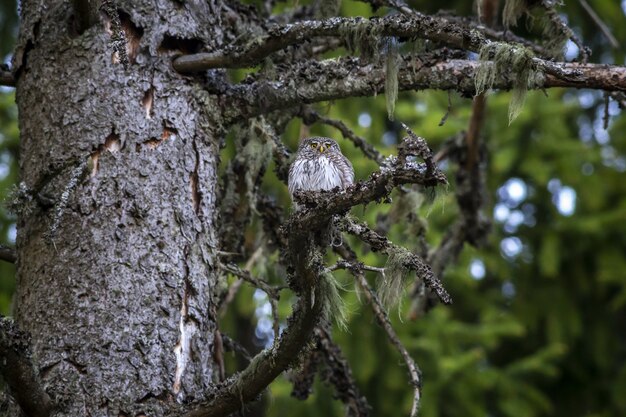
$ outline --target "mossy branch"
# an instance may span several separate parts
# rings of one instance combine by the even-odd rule
[[[369,96],[384,92],[385,74],[384,66],[365,62],[361,59],[351,57],[320,61],[309,61],[296,64],[292,69],[283,71],[275,81],[260,80],[255,82],[235,85],[221,84],[210,87],[213,91],[223,96],[223,100],[234,104],[224,111],[226,122],[231,123],[277,110],[288,109],[301,105],[358,96]],[[422,54],[418,56],[402,56],[399,63],[398,76],[398,91],[426,89],[456,91],[466,96],[474,96],[476,91],[475,78],[477,71],[483,66],[482,62],[439,56],[435,54]],[[532,57],[532,67],[535,72],[544,74],[543,84],[532,83],[531,88],[567,87],[597,89],[607,91],[626,91],[626,67],[595,64],[565,63],[550,62]],[[518,83],[510,77],[495,77],[491,85],[492,89],[509,90],[515,88]]]

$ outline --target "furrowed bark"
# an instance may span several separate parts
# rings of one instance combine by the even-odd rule
[[[130,67],[126,71],[119,62],[104,26],[94,27],[77,37],[65,20],[73,14],[72,3],[59,0],[46,2],[46,9],[29,0],[22,2],[22,18],[15,62],[20,132],[20,176],[26,186],[53,198],[54,208],[37,207],[22,214],[17,223],[17,284],[15,318],[19,326],[32,335],[32,348],[44,385],[59,404],[58,417],[85,415],[112,416],[144,414],[159,416],[174,402],[203,397],[213,381],[213,362],[207,352],[212,352],[215,318],[212,314],[212,287],[216,284],[215,259],[215,198],[218,145],[221,136],[218,104],[206,93],[197,90],[192,79],[184,78],[170,69],[172,46],[164,41],[166,37],[191,38],[210,46],[224,37],[213,13],[182,8],[172,11],[170,2],[116,1],[124,31]]]

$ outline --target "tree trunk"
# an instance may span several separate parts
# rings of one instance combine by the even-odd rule
[[[60,416],[85,416],[162,415],[168,403],[201,398],[213,379],[212,343],[216,325],[212,293],[217,277],[214,268],[217,170],[220,130],[219,112],[210,96],[193,86],[198,82],[175,73],[170,64],[173,54],[222,41],[216,13],[205,2],[129,1],[118,3],[130,64],[126,70],[110,43],[116,25],[97,23],[82,33],[77,33],[71,2],[59,1],[22,1],[22,18],[15,65],[18,70],[17,95],[21,136],[20,165],[22,182],[37,194],[32,208],[20,213],[17,240],[19,258],[15,317],[21,328],[31,333],[33,351],[45,387],[60,407]]]

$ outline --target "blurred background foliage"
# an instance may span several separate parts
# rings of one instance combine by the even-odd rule
[[[487,245],[479,250],[466,245],[457,264],[449,266],[443,279],[454,300],[453,306],[438,306],[416,320],[407,318],[410,302],[389,313],[397,333],[423,372],[424,388],[421,417],[450,416],[585,416],[626,416],[626,117],[613,100],[608,104],[608,127],[604,128],[605,99],[601,91],[555,90],[530,92],[521,115],[508,126],[508,93],[490,94],[483,136],[488,152],[488,212],[494,223]],[[400,93],[393,122],[387,119],[384,97],[348,99],[316,106],[318,112],[344,122],[386,154],[395,154],[395,145],[403,133],[398,122],[404,122],[426,139],[435,151],[448,139],[468,127],[472,101],[452,93],[450,114],[444,126],[438,126],[449,104],[446,92],[421,91]],[[368,305],[363,304],[349,276],[337,271],[348,310],[348,331],[334,330],[334,336],[349,361],[361,393],[368,397],[374,416],[408,415],[412,397],[405,366],[374,318]],[[597,0],[589,3],[621,45],[613,49],[579,1],[572,0],[558,9],[593,53],[589,61],[624,65],[626,46],[626,0]],[[220,323],[221,330],[254,352],[272,344],[271,310],[265,294],[244,284]],[[264,407],[248,411],[248,415],[287,416],[343,416],[343,407],[329,388],[317,381],[312,395],[305,401],[293,400],[288,376],[274,381]],[[0,196],[5,196],[17,179],[16,165],[18,138],[13,90],[3,87],[0,91]],[[427,227],[426,239],[433,248],[457,216],[454,188],[454,166],[443,163],[451,181],[450,188],[423,195],[417,212]],[[294,151],[301,136],[311,134],[336,138],[353,163],[359,180],[377,168],[335,130],[318,124],[309,129],[296,119],[290,123],[282,139]],[[7,62],[16,28],[14,1],[0,2],[0,52]],[[409,4],[426,14],[446,10],[472,16],[472,3],[465,0],[413,0]],[[254,264],[253,274],[278,284],[285,272],[276,268],[277,253],[261,253]],[[0,262],[0,312],[9,314],[14,281],[12,265]],[[263,191],[289,207],[288,191],[269,168],[262,184]],[[413,250],[419,245],[413,230],[400,223],[390,229],[390,239]],[[398,198],[393,203],[356,207],[352,212],[375,227],[378,215],[392,209]],[[0,211],[0,242],[11,243],[15,237],[14,221],[3,207]],[[340,8],[343,16],[372,16],[370,5],[345,0]],[[384,266],[385,259],[352,242],[367,265]],[[261,226],[255,221],[247,232],[247,245],[251,253],[262,237]],[[289,315],[292,298],[284,291],[278,310],[283,321]],[[227,370],[232,373],[246,365],[240,357],[227,354]],[[523,22],[513,31],[533,36],[532,22]],[[577,59],[578,49],[568,41],[566,59]],[[230,143],[222,153],[224,163],[232,157],[234,147]],[[277,11],[294,6],[292,2],[278,4]],[[232,71],[233,80],[242,78],[242,71]],[[372,285],[378,277],[367,275]]]

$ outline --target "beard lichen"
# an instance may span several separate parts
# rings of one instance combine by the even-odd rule
[[[352,53],[360,52],[361,57],[375,61],[378,61],[380,54],[380,39],[379,34],[382,28],[377,25],[373,24],[367,19],[360,19],[355,25],[347,24],[339,28],[341,37],[343,38],[346,48]]]
[[[505,27],[508,28],[516,25],[518,20],[523,14],[528,13],[528,7],[525,0],[506,0],[502,16],[502,20]]]
[[[479,54],[480,65],[475,76],[476,95],[492,88],[497,78],[510,78],[513,84],[511,99],[508,112],[509,124],[519,115],[524,103],[528,89],[541,82],[542,78],[533,67],[533,53],[528,49],[520,45],[513,45],[497,42],[491,42],[482,47]]]
[[[404,248],[394,246],[393,248],[390,248],[386,264],[384,269],[385,271],[382,282],[378,289],[379,296],[382,304],[387,308],[391,308],[397,304],[404,292],[404,282],[410,271],[407,265],[411,260],[414,255]]]
[[[256,185],[262,176],[272,157],[273,143],[271,139],[271,128],[262,117],[261,119],[252,119],[246,132],[247,141],[239,153],[238,156],[247,168],[244,176],[246,187],[246,195],[251,208],[255,211],[256,203]]]
[[[339,292],[341,285],[331,273],[326,270],[319,275],[319,281],[320,291],[323,298],[323,313],[325,318],[329,320],[334,319],[339,327],[343,330],[347,330],[347,325],[346,308],[345,303]]]
[[[385,57],[385,87],[386,107],[389,120],[394,120],[394,113],[398,92],[398,82],[399,56],[399,50],[398,41],[392,37],[386,38]]]

